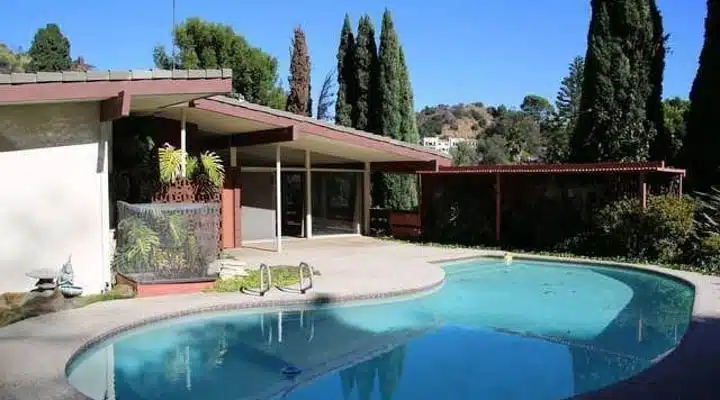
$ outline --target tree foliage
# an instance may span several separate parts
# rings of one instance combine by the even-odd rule
[[[694,189],[705,191],[714,185],[718,184],[718,172],[720,168],[720,136],[717,130],[718,122],[720,118],[720,72],[720,2],[713,0],[708,0],[704,43],[700,56],[698,70],[691,89],[690,96],[691,105],[687,117],[687,134],[683,151],[683,166],[687,167],[689,181]]]
[[[311,116],[312,112],[310,101],[310,77],[311,67],[310,60],[305,33],[301,27],[295,27],[293,34],[291,52],[289,86],[289,92],[286,106],[286,110],[295,114]]]
[[[243,36],[236,34],[231,26],[203,21],[198,18],[189,18],[175,28],[174,41],[180,52],[174,58],[161,46],[156,46],[153,52],[156,67],[168,69],[174,68],[191,69],[214,68],[231,68],[233,72],[233,90],[249,101],[279,109],[285,109],[286,95],[279,83],[276,59],[258,48],[251,46]]]
[[[354,128],[371,132],[377,132],[378,128],[377,123],[378,119],[377,108],[379,93],[378,89],[379,67],[377,48],[375,37],[375,30],[369,15],[363,15],[359,21],[355,45],[354,58],[356,93],[353,109],[352,124]]]
[[[333,117],[330,114],[334,104],[334,98],[336,94],[333,90],[335,91],[334,70],[330,70],[326,75],[318,98],[316,116],[317,120],[329,120]]]
[[[555,111],[553,106],[548,99],[538,95],[531,94],[525,96],[521,104],[520,108],[523,112],[539,122],[547,121],[551,118]]]
[[[477,149],[467,142],[460,142],[450,150],[450,154],[452,158],[453,164],[455,166],[469,166],[478,164],[478,153]]]
[[[663,32],[661,17],[654,0],[592,0],[592,13],[589,31],[581,105],[581,114],[571,142],[571,158],[576,161],[641,161],[651,158],[651,148],[663,124],[661,104],[662,74],[664,63],[666,38]]]
[[[415,119],[412,90],[405,60],[398,36],[395,30],[390,11],[386,9],[383,15],[378,61],[379,67],[379,76],[377,90],[378,102],[374,104],[377,108],[369,114],[379,116],[378,123],[378,133],[397,140],[415,143],[419,141]],[[415,177],[403,174],[385,174],[375,178],[374,194],[376,201],[385,207],[398,210],[411,210],[417,206],[417,190]]]
[[[544,141],[542,136],[540,123],[535,119],[533,115],[522,111],[513,110],[509,110],[496,117],[495,123],[485,131],[485,135],[489,137],[495,136],[503,138],[502,142],[496,139],[491,143],[496,146],[504,142],[505,149],[504,156],[499,159],[517,163],[536,162],[543,158]]]
[[[30,60],[28,55],[22,51],[22,49],[13,50],[3,43],[0,43],[0,73],[24,72],[27,68]]]
[[[584,72],[584,59],[578,56],[574,58],[568,69],[568,75],[562,79],[560,88],[557,95],[555,104],[557,115],[561,128],[568,131],[574,130],[580,113],[580,105]]]
[[[664,153],[662,159],[673,165],[678,161],[686,134],[686,118],[690,105],[690,101],[677,97],[663,100],[664,125],[666,142],[663,144],[664,148]]]
[[[350,127],[353,125],[354,105],[357,99],[357,86],[355,66],[355,40],[349,16],[346,13],[341,32],[340,42],[337,54],[337,81],[338,85],[337,98],[335,105],[335,120],[336,124]]]
[[[70,55],[70,42],[68,38],[62,34],[58,25],[50,23],[43,28],[38,29],[35,35],[28,53],[30,61],[27,67],[27,72],[51,72],[66,71],[70,70],[72,61]]]

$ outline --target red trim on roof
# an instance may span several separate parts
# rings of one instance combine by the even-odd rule
[[[534,164],[512,165],[485,165],[462,167],[440,167],[439,171],[435,172],[419,172],[422,174],[518,174],[535,173],[539,174],[548,173],[562,174],[563,173],[601,173],[624,172],[660,172],[676,174],[685,176],[685,169],[680,169],[665,167],[664,161],[654,161],[652,162],[600,163],[564,164]]]
[[[192,102],[192,106],[198,109],[259,122],[275,126],[282,126],[295,125],[303,134],[309,134],[343,142],[361,147],[367,147],[396,154],[405,156],[414,160],[425,161],[434,161],[441,166],[451,166],[451,160],[432,153],[406,146],[395,144],[380,136],[369,134],[355,134],[347,131],[288,117],[280,116],[263,111],[211,99],[200,99]]]
[[[167,79],[103,81],[34,83],[11,85],[0,85],[0,103],[26,103],[50,101],[67,101],[102,100],[117,96],[119,92],[124,91],[131,96],[154,95],[195,94],[210,94],[229,93],[232,89],[232,79],[218,79],[189,79],[185,80]]]

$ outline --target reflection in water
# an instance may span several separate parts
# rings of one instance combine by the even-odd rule
[[[87,353],[73,365],[69,378],[72,384],[93,399],[257,399],[281,397],[295,399],[396,400],[426,398],[509,398],[558,399],[594,390],[631,376],[649,367],[654,359],[675,347],[687,328],[693,295],[692,289],[673,281],[635,272],[587,267],[573,268],[534,263],[530,264],[515,260],[512,264],[472,262],[447,268],[447,283],[439,292],[413,300],[375,305],[262,313],[227,313],[167,322],[122,335]],[[282,374],[289,367],[300,369],[297,375]]]
[[[374,359],[352,366],[344,370],[339,373],[342,385],[343,399],[350,399],[353,391],[356,390],[358,395],[358,400],[369,400],[374,390],[375,383],[377,378],[379,391],[383,400],[389,400],[393,398],[393,394],[402,375],[404,359],[405,359],[405,346],[400,346]]]

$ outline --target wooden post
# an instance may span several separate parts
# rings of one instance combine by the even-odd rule
[[[183,107],[181,111],[181,151],[182,155],[181,162],[181,175],[184,179],[186,177],[187,151],[187,141],[186,118],[186,108]]]
[[[311,154],[310,150],[306,150],[305,153],[305,221],[305,237],[308,239],[312,238],[312,185],[311,162]]]
[[[641,172],[640,177],[640,196],[641,206],[644,211],[647,207],[647,198],[648,194],[647,192],[648,186],[647,188],[646,174]]]
[[[370,236],[370,219],[371,197],[371,167],[370,162],[364,162],[363,179],[363,183],[362,187],[363,191],[363,232],[365,236]]]
[[[281,177],[281,148],[279,144],[276,147],[275,186],[276,206],[276,252],[281,253],[282,251],[282,197],[281,186],[282,182]]]
[[[500,174],[496,173],[495,195],[496,199],[496,224],[495,228],[496,240],[499,244],[500,240],[501,228],[501,185]]]
[[[680,197],[680,199],[683,195],[683,177],[682,175],[678,175],[679,182],[678,197]]]

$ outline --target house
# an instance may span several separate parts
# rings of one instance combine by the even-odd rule
[[[0,292],[27,290],[34,283],[24,274],[35,268],[57,268],[71,256],[77,282],[89,293],[101,291],[110,280],[115,202],[108,183],[113,171],[113,142],[127,130],[129,120],[143,121],[159,136],[183,149],[210,148],[225,160],[226,180],[221,199],[222,247],[229,248],[256,241],[274,241],[276,250],[281,252],[283,235],[307,238],[330,235],[359,235],[369,232],[370,173],[376,171],[411,173],[419,170],[434,171],[451,163],[444,155],[419,146],[226,97],[231,91],[231,70],[205,70],[103,71],[21,74],[0,74],[0,177],[6,188],[0,192]]]

